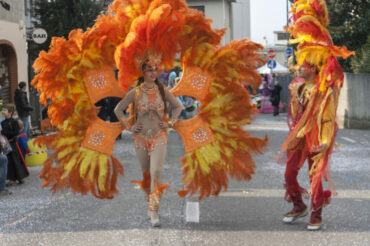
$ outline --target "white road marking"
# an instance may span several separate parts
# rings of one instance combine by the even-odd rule
[[[346,137],[341,137],[341,139],[343,139],[349,142],[354,143],[358,143],[354,140]]]
[[[238,189],[230,189],[226,192],[222,192],[218,195],[221,197],[284,197],[285,191],[286,190],[280,189],[244,189],[246,190]],[[370,190],[353,190],[347,189],[349,190],[337,190],[338,194],[338,196],[333,198],[358,199],[370,200]]]

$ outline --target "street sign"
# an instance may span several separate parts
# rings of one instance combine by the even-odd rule
[[[268,58],[272,59],[275,58],[276,54],[274,50],[273,49],[269,49],[271,50],[268,50]]]
[[[271,69],[277,68],[276,67],[277,64],[275,60],[269,60],[267,64],[267,67]]]
[[[286,57],[287,55],[288,57],[292,55],[293,53],[293,48],[291,47],[287,47],[285,50]]]
[[[42,28],[36,28],[32,33],[32,38],[35,43],[40,44],[44,43],[47,39],[48,36],[46,30]]]

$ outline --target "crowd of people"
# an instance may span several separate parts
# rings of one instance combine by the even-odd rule
[[[15,104],[4,104],[2,110],[2,117],[4,118],[1,122],[0,147],[0,196],[12,195],[12,192],[6,187],[9,187],[24,183],[24,179],[30,174],[25,161],[25,157],[29,150],[27,142],[30,137],[30,128],[29,117],[30,113],[33,109],[28,101],[26,91],[26,82],[19,82],[19,88],[15,91],[14,100]],[[14,118],[16,112],[17,112],[19,119]]]
[[[273,113],[273,116],[278,116],[282,109],[283,109],[283,105],[280,100],[280,96],[282,89],[282,87],[277,79],[275,75],[266,74],[262,74],[262,83],[258,89],[256,94],[252,93],[252,102],[256,104],[258,109],[260,113]]]
[[[180,115],[180,119],[184,120],[189,119],[193,117],[197,114],[197,110],[200,106],[198,101],[192,97],[188,96],[180,96],[177,98],[182,104],[184,109],[182,110]],[[160,75],[158,77],[159,81],[161,82],[170,90],[175,87],[181,78],[182,74],[182,72],[176,73],[175,71],[171,71],[169,72],[164,72]]]

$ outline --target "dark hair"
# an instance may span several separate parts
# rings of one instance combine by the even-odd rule
[[[154,82],[158,86],[164,105],[164,112],[167,113],[167,109],[166,98],[165,94],[164,87],[159,81],[157,77]],[[144,77],[141,77],[138,79],[137,86],[140,86],[144,81]],[[141,67],[143,72],[144,72],[148,64],[144,62]]]
[[[13,116],[13,115],[15,111],[15,106],[16,105],[12,104],[8,103],[10,104],[6,104],[2,107],[5,109],[7,109],[8,112]]]
[[[23,81],[22,80],[19,84],[19,88],[21,89],[25,87],[26,85],[27,84]]]

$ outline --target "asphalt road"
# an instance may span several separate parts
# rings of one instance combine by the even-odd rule
[[[270,144],[264,155],[255,157],[257,165],[256,173],[250,182],[241,182],[231,181],[227,192],[223,192],[220,196],[204,199],[199,202],[199,223],[187,223],[185,210],[187,202],[197,202],[196,197],[184,199],[179,198],[176,193],[181,187],[181,167],[178,160],[184,153],[180,137],[174,132],[170,132],[167,158],[163,169],[164,181],[172,181],[171,188],[161,201],[160,212],[162,227],[152,229],[146,212],[147,206],[142,193],[130,180],[141,179],[139,165],[135,157],[134,149],[130,134],[124,134],[123,139],[116,142],[114,154],[125,166],[125,177],[120,177],[118,186],[121,193],[113,200],[98,200],[91,195],[83,196],[67,191],[52,195],[47,188],[41,188],[42,181],[38,177],[41,167],[32,167],[30,176],[25,180],[25,184],[11,188],[13,195],[0,198],[0,245],[164,245],[370,245],[370,131],[341,129],[336,139],[338,147],[332,158],[332,176],[339,194],[323,212],[323,229],[318,232],[310,232],[305,229],[309,216],[298,221],[293,225],[285,225],[281,221],[284,212],[290,209],[291,205],[284,202],[283,178],[284,167],[275,163],[274,158],[288,132],[284,116],[260,115],[253,124],[247,127],[253,135],[263,137],[268,134]],[[308,188],[307,164],[300,173],[299,179],[303,186]]]

